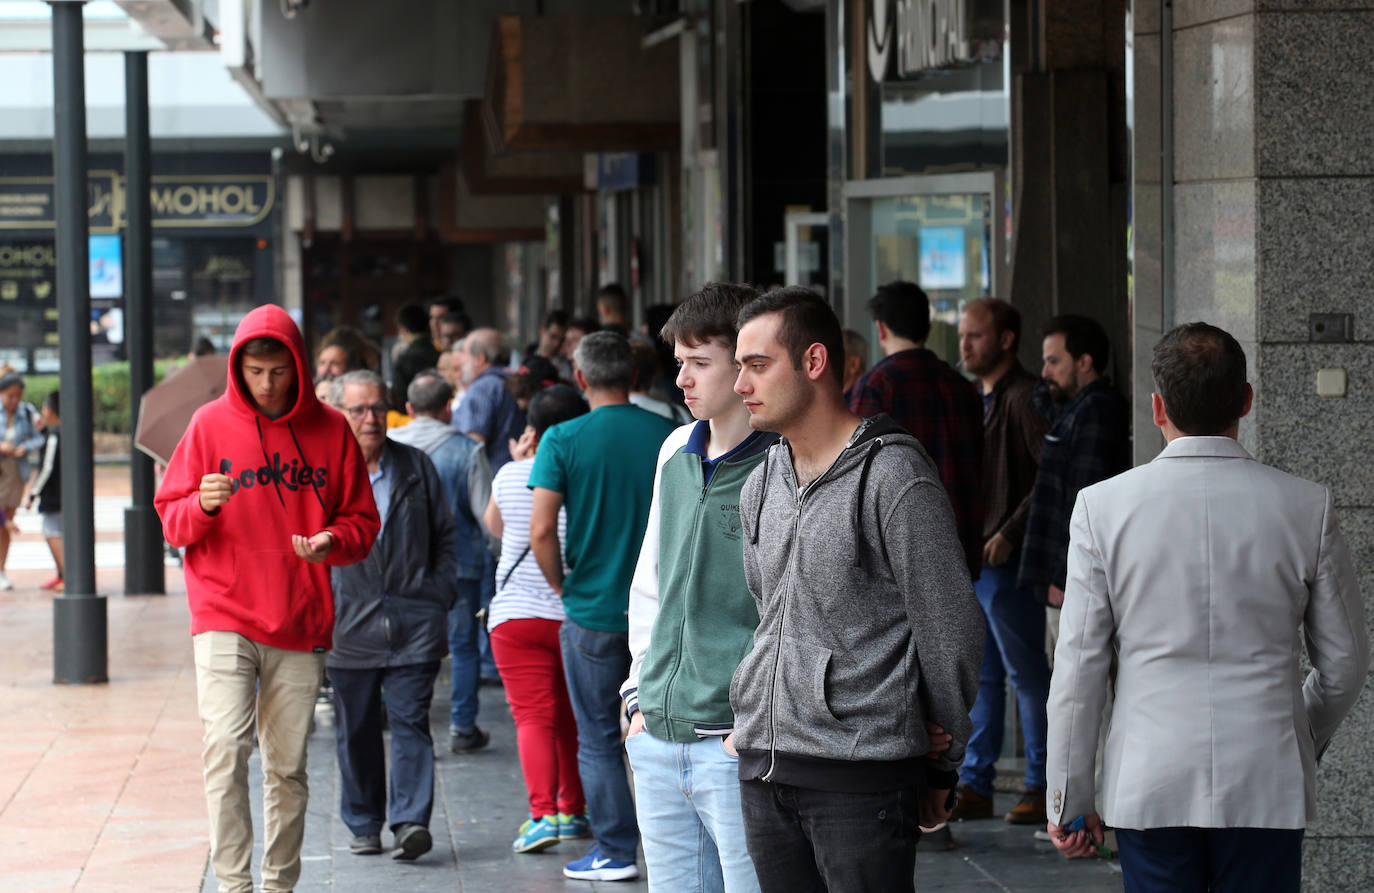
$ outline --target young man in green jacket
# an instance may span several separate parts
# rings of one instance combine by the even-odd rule
[[[758,293],[743,285],[709,284],[677,307],[660,334],[673,346],[680,369],[677,381],[695,421],[674,431],[660,450],[648,525],[631,588],[629,614],[630,675],[621,690],[631,721],[625,746],[634,771],[638,818],[651,890],[758,891],[758,882],[746,846],[739,799],[738,758],[730,740],[734,719],[729,696],[730,677],[750,646],[759,615],[744,576],[739,505],[741,488],[777,436],[752,430],[748,411],[735,391],[735,317]]]

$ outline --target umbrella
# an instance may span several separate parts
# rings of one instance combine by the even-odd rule
[[[192,358],[180,369],[146,392],[141,399],[136,432],[134,440],[135,446],[159,462],[166,464],[189,425],[192,416],[198,408],[223,394],[226,387],[228,357],[220,353]]]

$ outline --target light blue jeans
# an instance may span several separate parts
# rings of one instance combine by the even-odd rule
[[[738,758],[724,751],[722,738],[713,737],[687,744],[664,741],[644,731],[628,738],[625,745],[633,771],[637,813],[650,890],[675,893],[757,893],[760,888],[747,847],[741,808]]]

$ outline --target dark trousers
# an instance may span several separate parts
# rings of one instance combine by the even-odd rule
[[[341,819],[354,835],[379,834],[388,817],[391,829],[408,822],[428,826],[433,805],[435,761],[428,715],[440,662],[433,662],[389,668],[349,669],[330,667],[329,674],[334,686],[340,790]],[[388,792],[382,720],[383,708],[391,734],[390,788]]]
[[[781,893],[873,893],[877,891],[914,891],[915,849],[920,836],[917,787],[869,793],[829,792],[755,780],[741,782],[741,803],[748,849],[755,866],[762,891]]]
[[[1258,829],[1254,828],[1212,829],[1182,827],[1141,830],[1116,830],[1126,893],[1254,893],[1297,893],[1300,887],[1303,830]]]

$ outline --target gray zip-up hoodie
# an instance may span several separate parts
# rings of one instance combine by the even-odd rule
[[[885,414],[865,419],[831,467],[799,492],[788,443],[780,440],[746,483],[741,493],[745,575],[761,615],[753,646],[733,676],[731,694],[742,779],[760,779],[825,790],[857,791],[890,789],[908,783],[952,789],[971,730],[969,712],[976,697],[985,625],[972,587],[949,501],[936,469],[923,447]],[[941,725],[954,740],[942,758],[928,760],[927,720]]]

